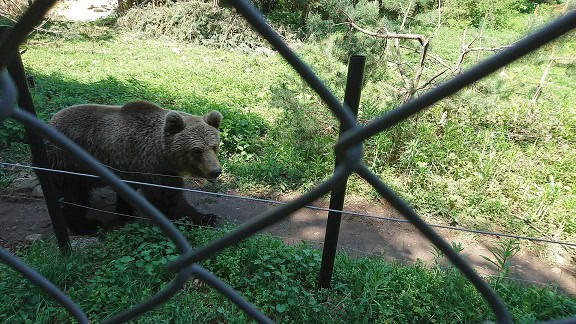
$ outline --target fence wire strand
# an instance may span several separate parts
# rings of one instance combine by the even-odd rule
[[[217,290],[233,302],[251,318],[259,322],[272,322],[226,283],[195,263],[216,254],[267,227],[282,220],[330,191],[335,186],[344,182],[352,172],[356,172],[371,185],[412,223],[457,267],[482,295],[491,308],[498,322],[511,323],[510,314],[498,296],[476,272],[427,224],[402,200],[365,166],[361,164],[361,148],[364,140],[391,127],[465,87],[566,33],[576,27],[576,11],[572,11],[536,32],[445,83],[392,111],[379,117],[364,127],[358,126],[350,109],[339,101],[302,60],[292,51],[255,8],[246,0],[228,0],[235,8],[287,61],[322,99],[347,131],[335,146],[335,151],[342,164],[336,168],[333,176],[289,203],[264,212],[244,225],[205,245],[192,250],[183,236],[174,225],[152,205],[105,167],[74,143],[30,114],[14,107],[15,96],[13,82],[4,71],[0,77],[0,123],[9,115],[47,138],[69,152],[97,175],[103,178],[123,199],[156,223],[175,244],[181,257],[168,264],[168,269],[177,272],[176,277],[168,286],[140,304],[111,317],[104,322],[113,323],[128,321],[165,302],[183,287],[191,276],[195,276]],[[56,0],[38,0],[33,3],[10,32],[3,36],[0,45],[0,69],[6,65],[24,40]],[[58,301],[80,322],[88,323],[85,313],[60,290],[17,258],[0,248],[0,259],[19,272]],[[563,319],[555,322],[574,322],[575,319]]]

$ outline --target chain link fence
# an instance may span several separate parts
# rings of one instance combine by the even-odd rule
[[[48,139],[53,143],[66,150],[105,181],[127,202],[139,210],[161,228],[177,247],[179,258],[168,265],[168,269],[176,273],[175,279],[162,290],[142,303],[108,318],[106,322],[115,323],[128,321],[165,302],[181,289],[192,276],[206,283],[228,298],[254,320],[264,323],[272,321],[247,301],[236,291],[197,263],[208,258],[272,225],[282,221],[291,214],[343,184],[352,173],[356,173],[376,189],[382,197],[407,218],[425,237],[431,241],[474,286],[486,301],[494,313],[497,322],[512,323],[510,314],[498,296],[483,279],[428,225],[392,190],[375,175],[361,162],[363,141],[397,124],[437,102],[570,31],[576,27],[576,11],[572,11],[543,28],[447,82],[403,105],[375,119],[363,127],[359,126],[347,104],[342,104],[327,88],[311,70],[286,44],[282,39],[266,22],[259,12],[246,0],[231,0],[223,4],[235,8],[286,60],[321,98],[340,122],[342,129],[346,129],[335,147],[338,164],[332,177],[289,203],[269,210],[207,245],[192,249],[174,225],[151,204],[140,196],[128,185],[77,145],[35,117],[33,113],[17,107],[25,108],[14,81],[4,68],[0,75],[0,122],[7,118],[11,118],[22,123],[31,131]],[[8,66],[18,55],[18,47],[51,7],[56,0],[36,0],[9,32],[4,34],[0,44],[0,69]],[[85,312],[60,289],[9,252],[0,248],[0,260],[19,272],[66,308],[79,323],[90,323]],[[64,228],[61,217],[52,217],[52,221],[61,247],[66,250],[69,244],[65,233],[58,234],[58,228]],[[57,204],[57,197],[52,197],[44,190],[47,204]],[[575,318],[556,321],[555,323],[575,323]],[[41,182],[46,173],[37,172]]]

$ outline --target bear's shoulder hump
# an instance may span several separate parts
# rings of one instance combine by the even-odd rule
[[[137,113],[143,113],[141,114],[150,113],[157,113],[163,111],[164,109],[150,102],[141,100],[142,101],[132,101],[125,104],[121,107],[121,111],[128,112],[132,114]]]

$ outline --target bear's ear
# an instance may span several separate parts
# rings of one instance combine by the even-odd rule
[[[185,125],[183,120],[180,114],[176,112],[172,111],[168,113],[167,113],[165,117],[164,124],[164,130],[166,133],[173,134],[179,133],[181,131],[185,128]]]
[[[217,111],[213,111],[209,113],[205,115],[204,115],[203,119],[208,125],[212,126],[217,129],[219,128],[221,121],[223,117],[221,113]]]

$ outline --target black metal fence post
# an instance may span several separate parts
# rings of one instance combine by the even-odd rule
[[[52,175],[47,172],[41,171],[35,171],[40,183],[58,244],[62,253],[67,254],[70,252],[70,244],[66,224],[62,214],[61,208],[58,204],[59,198],[56,194],[54,184],[51,180]],[[16,52],[6,66],[8,72],[14,81],[18,92],[18,106],[36,116],[36,112],[31,95],[28,89],[27,79],[25,75],[24,68],[20,54]],[[26,133],[29,143],[32,156],[33,164],[40,167],[48,167],[46,151],[42,137],[37,135],[27,126],[25,126]],[[7,33],[9,29],[4,27],[0,27],[0,35]]]
[[[332,276],[339,234],[342,212],[329,211],[325,235],[322,260],[319,278],[318,288],[329,288]],[[355,117],[358,113],[362,85],[365,62],[365,56],[355,55],[350,57],[345,94],[344,102],[351,110]],[[341,185],[334,188],[331,192],[331,196],[329,208],[333,210],[342,210],[343,208],[347,181],[344,181]],[[340,134],[344,133],[348,129],[345,125],[341,125]],[[342,157],[336,155],[336,167],[341,161]]]

